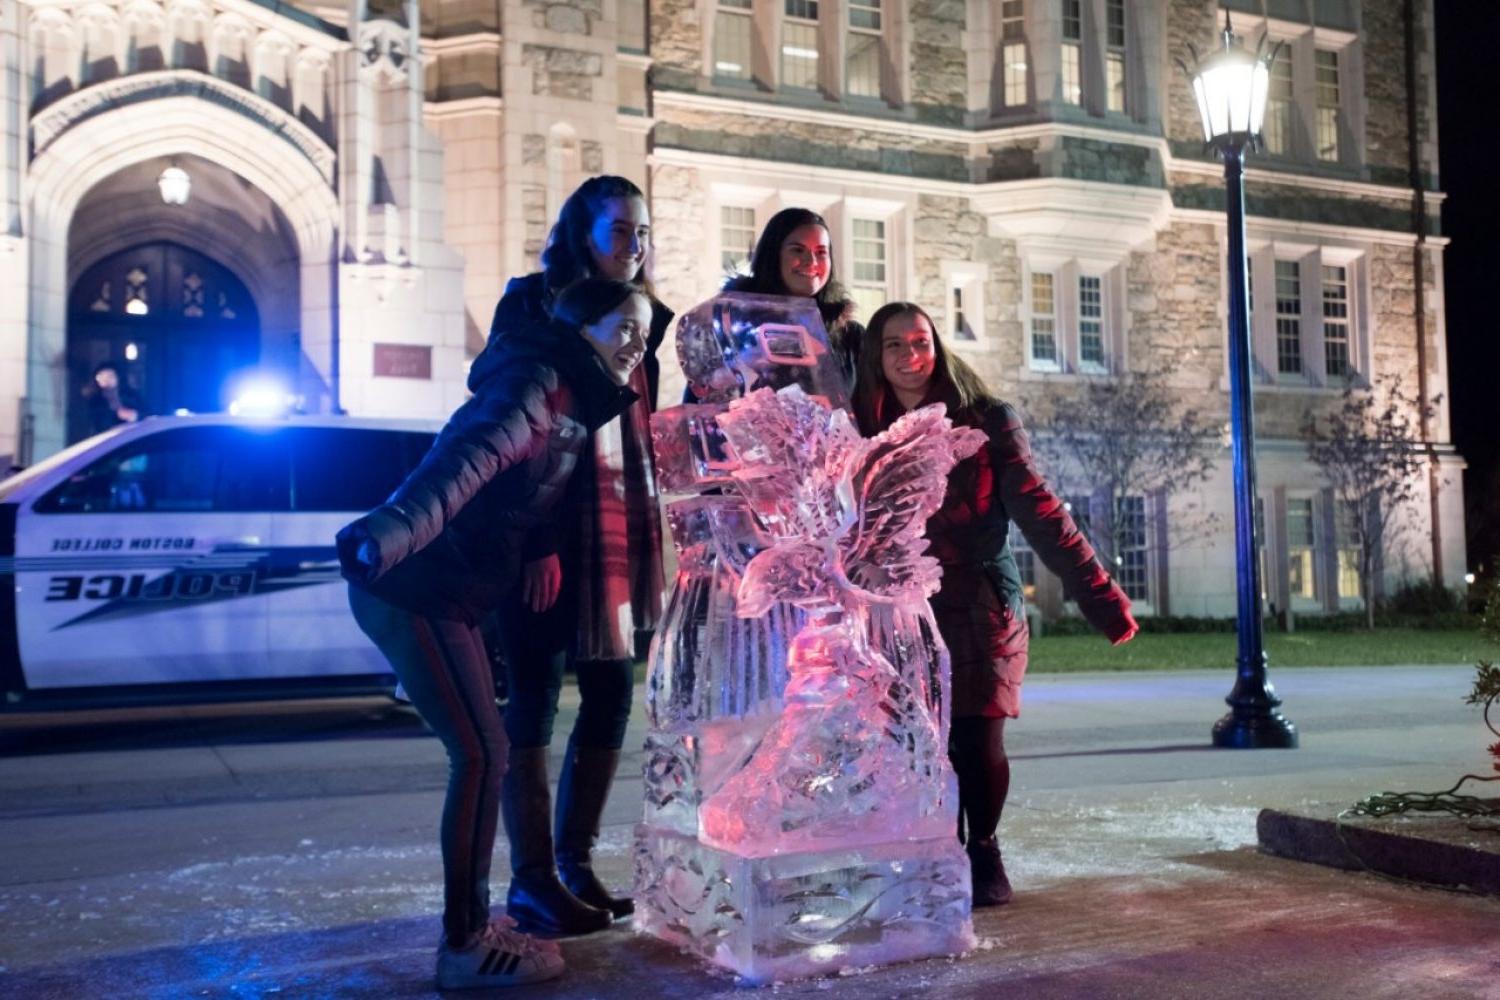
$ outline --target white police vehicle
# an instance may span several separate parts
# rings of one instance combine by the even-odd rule
[[[241,418],[225,414],[145,418],[86,440],[0,482],[0,693],[11,708],[59,702],[391,690],[390,668],[352,619],[333,544],[339,527],[382,501],[425,454],[441,422],[331,417]]]

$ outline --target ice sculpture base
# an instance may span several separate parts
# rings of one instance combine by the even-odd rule
[[[965,952],[976,945],[970,914],[970,874],[968,858],[954,837],[908,840],[858,848],[749,858],[706,846],[691,836],[642,825],[637,828],[635,853],[636,929],[688,950],[757,984]]]

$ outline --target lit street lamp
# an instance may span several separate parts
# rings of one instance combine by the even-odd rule
[[[185,205],[189,198],[191,189],[191,180],[186,171],[179,167],[174,163],[162,171],[157,182],[160,195],[164,203],[170,205]]]
[[[1290,748],[1298,745],[1297,728],[1278,711],[1280,701],[1268,680],[1262,632],[1261,593],[1254,524],[1256,488],[1247,275],[1246,269],[1243,167],[1246,147],[1254,144],[1262,126],[1269,83],[1268,58],[1244,48],[1232,32],[1227,10],[1221,48],[1203,57],[1189,73],[1207,141],[1224,158],[1227,201],[1229,276],[1229,354],[1238,628],[1237,678],[1227,702],[1232,710],[1214,725],[1212,735],[1215,746],[1235,748]]]

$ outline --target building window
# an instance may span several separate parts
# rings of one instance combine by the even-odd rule
[[[1277,371],[1281,374],[1297,374],[1302,372],[1301,309],[1300,266],[1297,261],[1275,260],[1276,304],[1275,326],[1276,335]]]
[[[1036,591],[1036,563],[1035,554],[1025,537],[1013,521],[1009,528],[1009,540],[1012,553],[1016,563],[1022,587],[1022,593],[1025,600],[1034,602]]]
[[[817,88],[819,75],[818,20],[818,0],[784,0],[784,19],[782,27],[781,66],[781,82],[784,87],[813,90]]]
[[[1023,0],[1002,0],[1000,7],[1000,38],[1002,77],[1002,96],[1006,107],[1017,107],[1027,104],[1028,83]]]
[[[718,0],[714,23],[713,60],[713,77],[720,80],[748,81],[752,79],[752,59],[753,29],[751,9],[752,0]]]
[[[852,224],[853,238],[853,278],[851,293],[863,318],[867,318],[887,301],[887,248],[886,223],[880,220],[854,219]]]
[[[1360,552],[1355,536],[1355,511],[1351,504],[1337,503],[1335,528],[1337,554],[1337,591],[1340,600],[1358,600],[1360,596]]]
[[[1030,345],[1031,367],[1044,370],[1058,370],[1060,363],[1056,333],[1056,304],[1054,292],[1054,275],[1049,272],[1032,272],[1030,285],[1031,297],[1031,328]]]
[[[849,32],[847,40],[847,64],[846,91],[848,95],[877,98],[881,97],[881,43],[882,21],[881,0],[848,0]]]
[[[1265,503],[1263,497],[1257,496],[1254,501],[1253,538],[1259,575],[1260,595],[1263,615],[1265,603],[1268,599],[1268,589],[1271,579],[1268,569],[1268,551],[1265,524]]]
[[[1118,550],[1116,554],[1116,577],[1121,587],[1132,601],[1149,602],[1149,588],[1146,506],[1143,495],[1119,497],[1116,513],[1115,539]]]
[[[1351,374],[1350,353],[1348,271],[1346,267],[1324,265],[1322,269],[1323,329],[1325,353],[1325,372],[1330,377],[1343,378]]]
[[[973,342],[977,339],[965,310],[964,289],[963,285],[954,285],[952,289],[951,310],[951,322],[950,335],[953,340]]]
[[[1108,111],[1124,113],[1127,109],[1126,94],[1126,28],[1124,0],[1106,0],[1106,106]]]
[[[1313,504],[1312,498],[1288,498],[1286,515],[1288,572],[1288,593],[1292,600],[1316,600],[1317,594],[1315,579],[1315,539]]]
[[[754,209],[736,206],[722,206],[720,210],[720,225],[721,269],[728,274],[747,274],[756,235]]]
[[[1291,47],[1282,44],[1277,50],[1270,67],[1266,110],[1263,125],[1263,140],[1267,151],[1273,155],[1288,156],[1292,152],[1293,119],[1295,98]]]
[[[1061,68],[1061,99],[1067,104],[1078,106],[1082,104],[1082,56],[1083,46],[1081,0],[1062,0],[1062,43],[1060,64]]]
[[[1099,372],[1104,370],[1106,361],[1103,328],[1103,297],[1101,280],[1098,276],[1084,275],[1079,277],[1078,285],[1079,345],[1079,357],[1080,369]]]
[[[1316,147],[1318,160],[1336,162],[1340,160],[1339,128],[1340,110],[1340,78],[1338,52],[1318,48],[1315,52],[1316,105]]]

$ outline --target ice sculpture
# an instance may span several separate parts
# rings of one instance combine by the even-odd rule
[[[637,926],[759,982],[960,951],[971,946],[968,862],[956,840],[956,788],[945,754],[947,661],[925,602],[940,577],[935,560],[921,554],[923,524],[940,503],[949,469],[979,445],[979,432],[952,428],[939,406],[912,413],[876,439],[861,440],[843,409],[848,394],[811,301],[725,294],[686,315],[678,328],[679,357],[703,404],[662,411],[652,421],[663,490],[685,497],[668,505],[679,568],[649,664],[645,810],[636,845]]]

